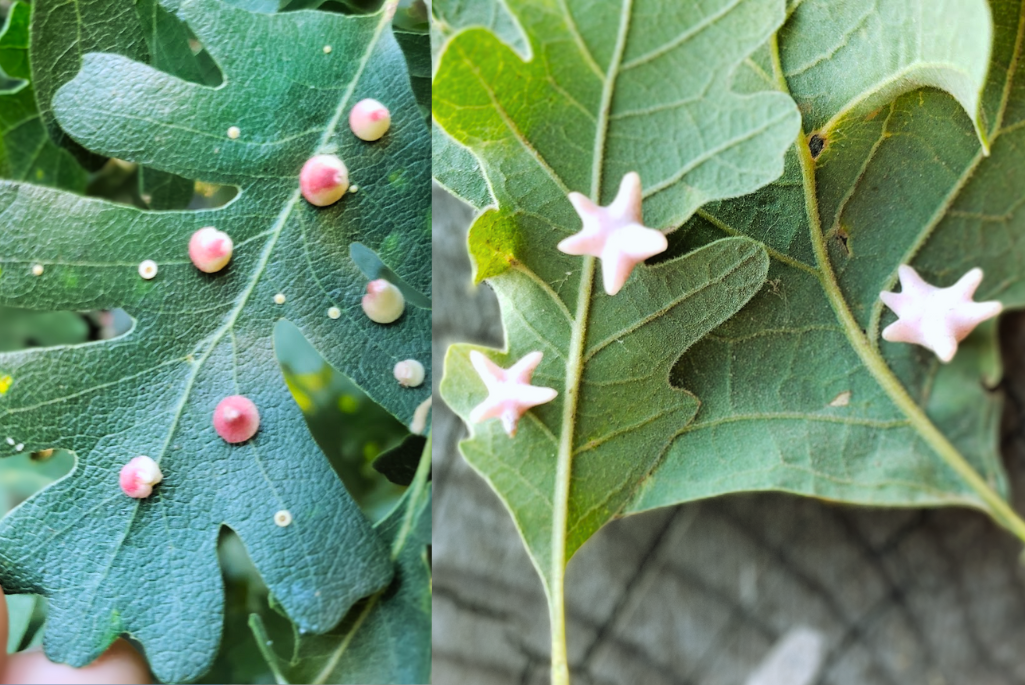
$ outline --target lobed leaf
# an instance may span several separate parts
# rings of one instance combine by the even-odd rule
[[[657,3],[624,4],[622,12],[592,12],[586,4],[533,0],[510,6],[530,42],[531,59],[526,60],[484,29],[466,29],[445,44],[435,78],[434,118],[443,128],[478,158],[498,206],[480,215],[471,230],[470,245],[479,278],[489,278],[501,301],[508,342],[505,351],[486,353],[504,367],[534,349],[545,353],[534,383],[559,389],[560,397],[525,416],[515,439],[509,439],[495,422],[474,426],[472,438],[460,445],[469,462],[491,482],[511,511],[550,593],[558,596],[565,560],[606,521],[618,514],[675,435],[694,415],[700,404],[692,394],[669,384],[669,369],[681,354],[734,314],[762,288],[768,263],[763,249],[745,238],[722,240],[692,254],[637,269],[623,290],[612,299],[593,288],[595,262],[558,253],[554,245],[580,225],[565,195],[578,189],[607,204],[626,172],[638,170],[644,183],[644,217],[647,225],[672,229],[708,200],[746,193],[780,174],[783,151],[796,134],[798,116],[790,99],[779,94],[737,95],[730,90],[731,72],[784,21],[782,5],[758,0],[725,12],[711,6],[673,18],[668,28],[658,28]],[[484,395],[482,384],[468,362],[469,345],[451,348],[441,392],[464,419]],[[700,64],[669,84],[658,78],[667,68]]]
[[[225,524],[238,533],[268,586],[300,630],[322,633],[337,624],[355,602],[389,584],[393,571],[386,544],[351,500],[312,439],[283,379],[273,348],[274,325],[283,318],[295,324],[329,361],[406,424],[431,390],[399,388],[390,371],[399,359],[420,358],[430,374],[430,311],[410,303],[401,319],[387,327],[373,324],[361,312],[360,299],[368,279],[350,253],[363,249],[410,288],[430,296],[429,141],[385,13],[356,17],[317,12],[257,15],[214,0],[184,0],[177,11],[216,62],[225,80],[218,88],[183,80],[117,54],[86,54],[80,72],[57,92],[52,107],[62,129],[88,150],[187,178],[240,187],[239,197],[221,209],[154,213],[17,182],[0,182],[0,304],[50,310],[125,309],[134,319],[134,329],[116,340],[0,355],[0,374],[12,380],[0,403],[0,437],[16,437],[28,452],[55,446],[75,451],[78,463],[68,476],[24,503],[0,522],[0,585],[12,592],[37,592],[50,597],[45,650],[54,659],[80,665],[94,659],[121,633],[140,641],[158,678],[170,681],[192,680],[209,667],[220,637],[223,596],[216,552],[218,529]],[[307,158],[325,150],[345,158],[358,191],[326,210],[311,207],[298,194],[298,171]],[[250,443],[230,447],[214,434],[210,416],[219,399],[231,394],[247,394],[261,410],[261,430]],[[200,274],[187,259],[187,240],[196,229],[213,224],[235,239],[234,261],[219,275]],[[387,102],[394,121],[386,139],[370,145],[353,137],[344,123],[350,106],[365,96]],[[166,478],[147,500],[130,500],[117,489],[119,467],[140,453],[159,461]],[[155,259],[161,269],[154,280],[141,280],[136,269],[144,259]],[[272,519],[281,508],[292,512],[293,524],[279,528]],[[232,125],[242,130],[237,140],[226,135]]]

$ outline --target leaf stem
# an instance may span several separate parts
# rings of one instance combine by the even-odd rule
[[[549,605],[552,646],[552,685],[569,685],[569,676],[566,638],[564,581],[566,564],[566,542],[574,432],[580,382],[584,361],[584,350],[595,271],[595,257],[584,257],[568,360],[562,426],[559,440],[553,508],[552,556],[549,583]]]
[[[896,377],[878,351],[872,346],[866,333],[857,322],[846,301],[835,275],[823,235],[818,203],[814,161],[802,130],[794,144],[801,169],[811,241],[819,268],[821,285],[853,348],[876,381],[898,408],[902,411],[925,441],[944,462],[958,474],[983,502],[995,520],[1025,543],[1025,522],[977,471],[933,423]],[[777,38],[773,36],[771,43],[773,68],[779,88],[789,94],[789,89],[782,71]]]

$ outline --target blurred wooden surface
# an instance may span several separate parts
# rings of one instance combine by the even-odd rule
[[[1019,562],[1021,546],[982,515],[966,510],[864,510],[780,494],[728,496],[616,521],[592,539],[570,563],[568,577],[569,649],[575,685],[1010,685],[1025,683],[1025,570]],[[434,685],[540,685],[548,682],[548,613],[541,585],[501,501],[457,453],[463,425],[441,405],[434,412]],[[471,340],[499,346],[502,340],[496,300],[487,288],[471,289],[464,237],[472,214],[437,188],[434,196],[435,359],[440,359],[450,342]],[[1003,322],[1007,365],[1004,452],[1021,511],[1025,506],[1025,316]]]

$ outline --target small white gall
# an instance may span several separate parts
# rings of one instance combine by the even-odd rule
[[[300,173],[300,187],[303,197],[312,204],[319,207],[328,206],[335,203],[345,194],[349,187],[348,169],[342,160],[333,155],[317,155],[307,160]]]
[[[148,497],[152,493],[153,487],[162,481],[163,475],[157,463],[151,458],[147,456],[139,456],[134,458],[122,467],[119,478],[120,486],[124,493],[130,497],[140,499]]]
[[[396,364],[393,371],[394,376],[401,386],[406,387],[417,387],[421,385],[425,378],[425,370],[423,365],[418,361],[411,359],[407,359]]]
[[[340,319],[341,315],[341,310],[336,307],[331,307],[328,311],[328,317],[334,320]]]
[[[216,273],[225,268],[232,258],[233,248],[233,241],[227,234],[212,227],[205,227],[195,232],[189,242],[189,256],[194,265],[201,271],[205,273]]]
[[[18,452],[22,452],[23,451],[25,446],[23,443],[20,443],[15,446],[15,450]]]
[[[293,520],[292,514],[287,510],[280,510],[274,514],[274,521],[277,526],[282,527],[286,527],[290,525]]]
[[[404,297],[398,288],[384,279],[378,279],[367,283],[367,294],[362,297],[362,307],[367,316],[376,323],[387,324],[395,321],[403,314],[405,307]]]
[[[146,260],[139,264],[138,271],[139,275],[144,279],[149,280],[155,278],[158,272],[158,265],[152,260]]]
[[[328,45],[324,45],[323,50],[324,54],[330,54],[332,51],[332,46]]]
[[[231,126],[227,131],[227,135],[230,139],[235,140],[233,139],[238,139],[241,133],[239,127],[235,126]]]
[[[213,424],[218,435],[228,443],[235,444],[246,442],[257,433],[260,423],[259,411],[254,403],[246,397],[236,395],[227,397],[220,402],[214,411]]]
[[[32,271],[33,275],[37,276],[41,276],[44,272],[44,268],[42,264],[37,264],[32,267]]]
[[[279,305],[285,304],[286,300],[286,296],[282,293],[278,293],[273,298],[275,303]]]
[[[373,99],[364,99],[357,103],[350,112],[349,121],[351,129],[356,136],[365,141],[371,142],[379,140],[389,130],[391,121],[389,110],[381,103]]]
[[[16,443],[16,442],[13,438],[7,437],[6,442],[8,445],[13,447]]]

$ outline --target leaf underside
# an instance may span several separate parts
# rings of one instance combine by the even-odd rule
[[[271,591],[300,630],[317,633],[331,629],[358,600],[389,584],[393,571],[386,544],[356,507],[311,437],[283,379],[273,348],[274,325],[283,318],[295,324],[331,363],[405,424],[430,393],[430,311],[410,304],[398,322],[382,327],[363,316],[359,301],[368,279],[349,255],[354,246],[376,256],[407,285],[430,297],[429,137],[409,84],[405,63],[383,13],[357,17],[309,11],[277,15],[252,14],[215,0],[185,0],[177,10],[223,73],[223,85],[215,88],[175,77],[116,54],[86,54],[79,74],[56,92],[52,106],[61,128],[85,149],[186,178],[239,187],[239,196],[224,208],[195,212],[148,212],[19,182],[0,182],[0,304],[46,310],[124,309],[135,319],[132,331],[113,341],[0,354],[0,376],[12,379],[0,397],[0,439],[12,437],[28,452],[56,446],[74,451],[78,462],[70,475],[27,501],[0,522],[0,583],[9,593],[36,592],[50,597],[45,649],[53,660],[80,665],[95,659],[120,633],[140,641],[157,676],[172,683],[194,679],[210,665],[220,638],[223,597],[215,543],[222,524],[236,530]],[[298,194],[298,170],[317,152],[334,152],[346,161],[358,190],[325,210],[309,206]],[[249,443],[230,447],[214,433],[210,416],[221,397],[245,394],[261,408],[261,430]],[[234,260],[221,274],[203,275],[188,262],[187,243],[193,231],[214,225],[235,239]],[[364,96],[385,101],[392,113],[392,130],[377,144],[359,142],[347,129],[348,110]],[[130,500],[117,487],[122,464],[141,453],[158,460],[165,477],[148,500]],[[392,365],[408,357],[423,361],[429,380],[418,389],[400,388],[392,376]],[[143,281],[136,270],[145,258],[159,263],[157,278]],[[285,508],[294,523],[278,528],[272,517]],[[232,125],[242,132],[236,140],[226,134]],[[0,441],[0,457],[14,450]]]
[[[711,10],[677,18],[674,37],[659,29],[657,16],[640,4],[623,12],[582,12],[584,3],[569,3],[568,13],[555,2],[520,2],[511,7],[531,44],[529,61],[480,28],[461,32],[445,45],[434,80],[434,120],[478,157],[498,206],[479,217],[470,231],[478,278],[489,278],[502,303],[508,343],[502,354],[486,351],[504,367],[534,349],[545,353],[533,382],[559,390],[559,398],[525,416],[515,440],[510,440],[495,422],[478,425],[461,448],[471,464],[486,476],[510,507],[534,560],[549,586],[558,583],[563,560],[623,507],[675,434],[699,409],[690,392],[670,385],[668,372],[678,356],[742,307],[763,285],[767,260],[762,248],[744,237],[720,241],[690,255],[638,270],[614,299],[594,287],[594,262],[558,253],[554,244],[580,226],[565,194],[575,189],[607,204],[627,171],[639,171],[645,188],[644,213],[647,225],[665,229],[681,223],[708,200],[747,193],[780,174],[783,151],[796,134],[798,117],[791,100],[775,92],[742,97],[730,92],[731,72],[783,21],[783,8],[767,2],[748,4],[747,11],[717,25]],[[455,346],[448,355],[443,395],[463,417],[484,397],[483,386],[468,362],[469,346]],[[656,103],[641,98],[667,67],[701,59],[709,68],[660,89]],[[571,460],[574,477],[568,499],[557,495]],[[577,412],[563,421],[564,402],[578,392]],[[726,46],[715,61],[704,58],[713,43]]]
[[[987,273],[976,299],[999,299],[1008,307],[1022,306],[1021,248],[1014,229],[1020,196],[1015,143],[1025,103],[1014,83],[1021,42],[1021,3],[946,3],[885,1],[868,5],[847,0],[796,3],[769,44],[752,27],[759,9],[779,20],[765,24],[769,34],[783,22],[783,2],[705,2],[676,15],[655,1],[630,3],[637,35],[679,48],[663,52],[658,76],[610,97],[603,181],[598,195],[607,202],[626,164],[640,171],[646,190],[659,183],[659,175],[645,172],[679,162],[678,137],[700,118],[639,129],[637,148],[617,161],[616,130],[625,112],[642,109],[663,116],[680,83],[709,78],[724,54],[733,92],[750,96],[785,91],[800,105],[804,131],[791,137],[782,177],[750,196],[715,201],[709,192],[690,203],[686,194],[665,203],[644,200],[645,223],[672,230],[669,255],[631,277],[629,289],[682,254],[699,255],[728,237],[751,238],[770,255],[768,278],[749,304],[691,346],[653,342],[642,348],[623,338],[616,363],[631,370],[628,384],[603,386],[604,398],[588,397],[585,369],[576,414],[566,544],[570,553],[608,517],[730,492],[773,489],[863,504],[910,506],[952,504],[984,506],[974,491],[941,460],[867,369],[868,360],[896,376],[926,415],[997,491],[1007,491],[996,442],[1001,400],[991,389],[1000,375],[994,324],[980,327],[948,366],[920,347],[882,342],[878,332],[894,318],[878,301],[879,291],[896,289],[896,266],[910,262],[930,281],[946,286],[977,265]],[[525,0],[509,4],[531,42],[534,69],[517,66],[516,55],[480,29],[467,29],[445,42],[435,82],[435,119],[453,139],[435,149],[438,181],[482,211],[471,232],[470,247],[479,277],[488,277],[502,304],[510,360],[534,348],[546,353],[537,377],[563,392],[569,336],[559,331],[550,301],[561,298],[572,313],[580,265],[554,252],[556,240],[579,226],[542,165],[514,164],[522,149],[533,149],[568,189],[588,192],[590,178],[576,162],[596,148],[565,131],[585,128],[583,117],[560,110],[571,95],[586,106],[590,101],[561,79],[565,64],[614,51],[615,39],[597,40],[597,27],[614,20],[618,6],[599,12],[576,4]],[[550,512],[523,502],[551,498],[554,449],[513,439],[484,423],[461,448],[504,499],[537,561],[539,541],[551,528]],[[657,448],[630,436],[627,427],[642,389],[667,354],[672,364],[667,387],[686,388],[675,407],[692,401],[695,411],[677,415]],[[466,347],[451,351],[442,393],[464,419],[483,393],[465,359]],[[560,434],[561,407],[546,404],[522,422]],[[554,296],[526,296],[521,262],[527,262]],[[627,487],[589,475],[599,469],[610,472],[643,462]],[[608,432],[623,442],[598,459],[586,447]],[[701,97],[720,108],[733,94],[712,86]],[[565,7],[578,28],[557,39],[553,26],[570,22],[558,8]],[[852,343],[865,330],[871,344],[864,358]],[[585,350],[597,337],[593,309],[585,332]],[[832,271],[841,294],[834,303],[826,295]],[[472,65],[454,77],[445,70],[459,60]],[[496,111],[518,133],[501,135]],[[618,294],[612,304],[630,310],[634,303]],[[582,503],[609,502],[600,515]],[[479,82],[493,84],[491,98],[481,96]],[[706,18],[698,32],[680,24]],[[542,80],[553,80],[562,92],[547,92]],[[637,426],[636,432],[652,440],[652,428]],[[704,37],[709,47],[686,57]],[[845,326],[842,309],[857,325]]]

